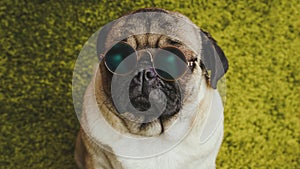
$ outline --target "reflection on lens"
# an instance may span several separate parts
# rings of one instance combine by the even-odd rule
[[[175,78],[171,75],[165,71],[160,69],[156,69],[157,74],[161,77],[168,80],[172,80],[177,79]]]
[[[174,80],[180,77],[186,72],[187,68],[186,59],[184,55],[179,49],[172,47],[162,48],[159,52],[158,51],[154,58],[154,65],[155,69],[159,76],[160,76],[165,79],[170,80]]]
[[[131,71],[134,66],[136,63],[136,55],[134,54],[135,50],[129,45],[123,42],[120,42],[115,45],[106,53],[105,58],[105,63],[108,69],[113,72],[117,74],[125,74]]]

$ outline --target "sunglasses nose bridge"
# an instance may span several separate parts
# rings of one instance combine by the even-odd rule
[[[137,58],[138,56],[138,61],[141,62],[145,62],[152,63],[153,59],[152,53],[147,49],[143,49],[145,50],[140,50],[139,49],[138,54]]]
[[[146,50],[141,50],[137,52],[137,64],[135,68],[135,72],[137,73],[141,71],[143,71],[149,69],[153,69],[152,55],[150,51]]]

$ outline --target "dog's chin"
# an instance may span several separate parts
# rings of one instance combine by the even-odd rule
[[[141,119],[137,119],[133,114],[129,112],[124,112],[120,117],[126,125],[126,126],[128,133],[124,133],[122,134],[128,135],[134,137],[134,136],[138,137],[143,136],[150,137],[154,136],[158,136],[162,134],[176,121],[177,117],[177,115],[174,115],[170,117],[167,119],[163,120],[160,118],[153,118],[151,121],[143,123],[138,121]]]
[[[162,120],[162,118],[161,117],[153,119],[152,120],[152,121],[144,123],[140,123],[131,121],[127,121],[128,129],[131,132],[129,133],[138,136],[145,136],[147,137],[158,136],[162,134],[176,121],[177,117],[177,115],[172,115],[174,116],[171,116],[166,119]]]

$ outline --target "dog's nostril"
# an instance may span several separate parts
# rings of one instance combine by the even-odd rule
[[[153,68],[145,70],[145,79],[148,80],[152,79],[156,77],[156,74]]]

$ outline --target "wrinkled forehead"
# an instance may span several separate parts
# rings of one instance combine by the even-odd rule
[[[106,30],[106,35],[101,37],[100,34],[100,43],[104,43],[101,46],[107,49],[112,46],[112,45],[133,35],[146,34],[159,34],[164,35],[171,38],[179,41],[188,47],[197,54],[199,54],[201,49],[201,40],[199,32],[199,28],[195,25],[186,17],[178,13],[173,13],[151,12],[142,12],[124,16],[104,26],[103,30]]]

